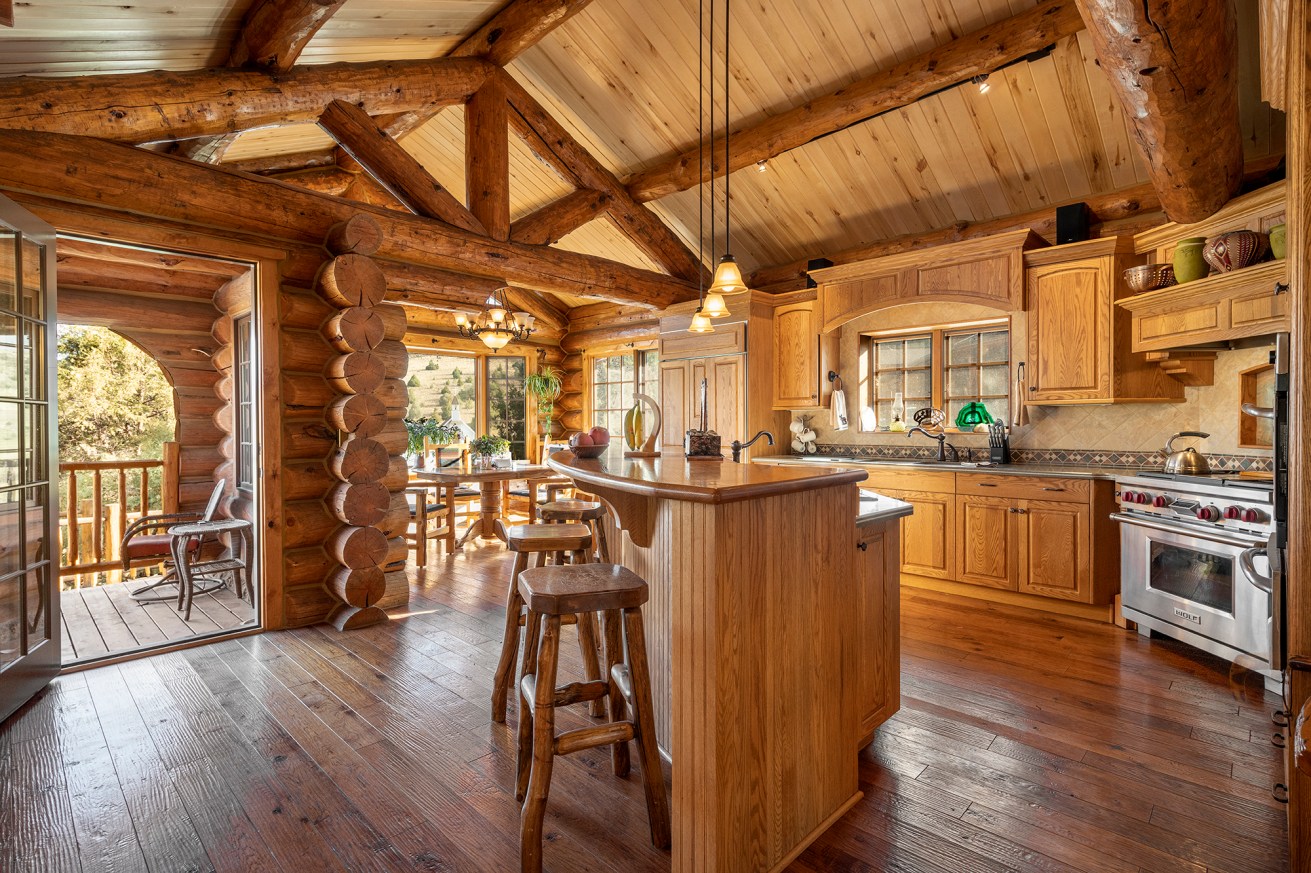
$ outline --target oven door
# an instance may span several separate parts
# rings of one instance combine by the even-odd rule
[[[1270,669],[1272,642],[1272,611],[1268,582],[1254,577],[1250,551],[1244,562],[1244,551],[1264,546],[1266,541],[1253,535],[1212,529],[1190,530],[1122,514],[1112,516],[1121,523],[1122,555],[1122,605],[1168,624],[1186,633],[1170,635],[1258,669]],[[1225,652],[1188,637],[1195,635],[1220,645]]]

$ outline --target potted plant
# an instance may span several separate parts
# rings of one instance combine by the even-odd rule
[[[554,418],[554,401],[560,396],[562,389],[562,372],[548,365],[540,367],[538,371],[525,376],[525,391],[536,400],[537,418],[539,434],[558,438],[563,432],[558,422]]]
[[[457,427],[443,423],[432,417],[420,417],[420,418],[404,420],[408,435],[407,456],[411,467],[418,467],[425,445],[425,440],[439,446],[450,444],[458,439],[459,432]]]
[[[508,451],[510,441],[502,437],[490,434],[484,434],[471,441],[470,448],[480,468],[485,469],[489,467],[493,458]]]

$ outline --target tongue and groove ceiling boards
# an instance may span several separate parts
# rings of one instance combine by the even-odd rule
[[[1110,81],[1094,57],[1092,39],[1077,23],[1046,52],[990,73],[986,94],[967,80],[771,157],[762,173],[752,164],[733,173],[733,251],[747,272],[913,233],[1011,215],[1147,183],[1147,168]],[[556,0],[556,7],[571,7],[560,23],[504,66],[508,73],[605,169],[624,181],[659,167],[697,144],[697,0]],[[738,0],[733,9],[731,125],[740,132],[879,72],[1036,8],[1032,0]],[[0,75],[62,75],[193,69],[226,64],[253,0],[30,1],[16,8],[17,27],[0,29]],[[502,0],[344,0],[300,50],[297,65],[435,58],[449,55],[508,5]],[[1255,3],[1238,2],[1239,94],[1244,156],[1249,162],[1284,152],[1283,116],[1260,100]],[[451,106],[400,137],[401,146],[460,201],[465,195],[465,118],[460,108]],[[304,123],[246,131],[215,152],[223,163],[244,167],[277,156],[330,155],[335,141],[317,124]],[[510,207],[512,223],[569,194],[576,186],[513,134],[510,138]],[[555,241],[554,246],[667,273],[604,213]],[[715,199],[722,238],[723,178],[652,199],[647,206],[695,253],[699,208]],[[723,19],[715,31],[715,129],[723,125]],[[586,299],[556,294],[569,307]]]

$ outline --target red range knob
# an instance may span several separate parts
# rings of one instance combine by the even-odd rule
[[[1219,520],[1221,516],[1220,510],[1214,506],[1207,506],[1197,510],[1196,517],[1201,520],[1211,522]]]
[[[1151,501],[1151,497],[1149,494],[1142,492],[1137,492],[1135,495],[1135,501],[1139,504],[1146,504]]]
[[[1153,506],[1157,508],[1162,508],[1168,506],[1171,502],[1169,498],[1163,495],[1161,495],[1154,498],[1152,502]]]
[[[1225,508],[1222,516],[1227,520],[1238,520],[1241,515],[1241,508],[1237,506],[1230,506]]]
[[[1242,509],[1241,516],[1242,521],[1250,523],[1257,523],[1265,520],[1265,514],[1258,510],[1251,508]]]
[[[1126,503],[1135,503],[1135,492],[1128,490],[1126,490],[1121,493],[1121,500]]]

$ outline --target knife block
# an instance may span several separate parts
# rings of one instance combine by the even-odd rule
[[[721,437],[715,431],[689,430],[685,432],[684,448],[686,457],[690,458],[711,459],[722,459]]]

